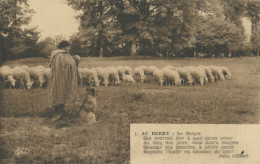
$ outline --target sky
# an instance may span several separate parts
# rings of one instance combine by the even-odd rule
[[[78,31],[79,23],[80,22],[75,19],[76,13],[71,7],[67,5],[66,0],[29,0],[28,2],[30,6],[30,8],[34,10],[37,13],[34,13],[32,17],[32,21],[30,22],[29,27],[38,27],[38,32],[40,30],[41,34],[40,40],[41,40],[49,36],[63,35],[67,37],[67,38]]]

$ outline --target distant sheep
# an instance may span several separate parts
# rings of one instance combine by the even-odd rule
[[[29,74],[31,78],[32,79],[35,86],[37,87],[39,86],[41,88],[46,81],[45,75],[46,76],[45,68],[43,69],[39,67],[34,67],[29,69]]]
[[[153,76],[154,71],[158,69],[158,68],[154,66],[150,66],[147,68],[147,72],[149,76]]]
[[[115,68],[117,68],[120,80],[122,80],[123,77],[126,73],[126,68],[122,66],[118,66]]]
[[[159,69],[155,69],[153,73],[154,81],[155,83],[160,85],[161,86],[162,86],[165,80],[164,77],[164,71]]]
[[[25,65],[22,65],[21,68],[27,71],[28,73],[30,69],[31,68]]]
[[[140,68],[142,68],[144,72],[144,73],[147,77],[149,73],[148,72],[148,66],[140,66]]]
[[[128,82],[135,83],[135,81],[131,75],[124,75],[123,78],[123,83]]]
[[[177,71],[168,69],[164,69],[164,73],[166,84],[166,86],[171,85],[172,85],[176,86],[181,85],[181,81],[179,73]]]
[[[220,66],[219,68],[221,69],[224,76],[227,80],[230,80],[232,78],[231,75],[231,74],[228,68],[224,66]]]
[[[126,66],[124,67],[125,71],[125,74],[128,75],[132,75],[133,74],[133,70],[130,66]]]
[[[191,74],[193,79],[194,79],[195,84],[199,82],[201,86],[205,83],[203,82],[208,82],[206,74],[204,69],[198,67],[190,66],[185,66],[187,67],[183,67],[190,71]]]
[[[97,72],[93,69],[92,70],[87,68],[83,68],[81,71],[82,79],[82,84],[85,85],[95,86],[99,86],[100,81],[99,81]]]
[[[10,67],[6,66],[2,66],[0,69],[0,82],[3,86],[14,87],[16,82],[16,81],[13,77],[13,73]]]
[[[24,88],[30,89],[33,83],[34,82],[30,80],[30,76],[28,72],[23,69],[14,69],[13,72],[13,76],[16,81],[17,79],[17,83],[18,87],[22,88],[26,89]]]
[[[108,67],[106,68],[109,73],[109,80],[111,84],[120,84],[120,80],[117,68],[112,66],[113,67]]]
[[[145,75],[143,70],[142,67],[136,67],[133,72],[134,79],[137,81],[141,81],[139,82],[143,83],[145,79]]]
[[[105,68],[99,67],[97,68],[96,69],[98,74],[98,78],[99,78],[101,83],[105,86],[108,86],[109,82],[109,73]]]
[[[190,85],[194,82],[194,81],[189,70],[186,69],[181,67],[174,67],[174,69],[171,69],[177,71],[179,74],[183,85],[187,84]]]
[[[213,75],[215,80],[220,80],[225,81],[225,78],[223,74],[222,69],[219,68],[219,67],[211,65],[212,66],[208,66],[209,69],[211,70],[212,74]]]
[[[208,67],[204,66],[200,66],[202,65],[198,66],[200,68],[204,69],[204,70],[206,73],[207,77],[209,81],[209,82],[213,83],[214,81],[214,77],[211,71]]]

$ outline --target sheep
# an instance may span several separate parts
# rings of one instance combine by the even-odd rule
[[[182,84],[186,84],[191,85],[193,82],[194,81],[191,75],[190,71],[184,68],[179,67],[175,67],[171,70],[174,70],[178,72],[180,76]]]
[[[13,73],[11,69],[9,68],[11,67],[5,66],[4,66],[0,68],[0,81],[2,85],[3,83],[3,86],[7,86],[8,85],[11,89],[11,87],[15,87],[16,80],[13,78]]]
[[[133,72],[134,79],[141,82],[142,84],[145,78],[145,75],[143,70],[142,67],[136,67]]]
[[[157,70],[154,70],[153,74],[154,78],[154,82],[160,84],[158,85],[162,86],[165,79],[164,78],[164,71],[159,69],[155,69]]]
[[[173,69],[174,67],[170,65],[168,65],[162,68],[163,69]]]
[[[26,65],[22,65],[24,66],[21,66],[21,68],[27,71],[28,73],[30,69],[31,68]]]
[[[44,69],[43,70],[47,67],[41,66],[43,65],[39,65],[34,68]]]
[[[213,83],[214,81],[214,76],[213,76],[211,71],[208,67],[200,65],[201,66],[197,66],[200,68],[204,69],[204,70],[206,73],[207,77],[209,81],[209,82]]]
[[[201,86],[205,83],[203,82],[207,82],[206,78],[207,80],[206,74],[204,70],[204,69],[197,67],[191,66],[188,66],[184,67],[184,68],[190,71],[196,85],[197,82],[199,82]]]
[[[123,83],[128,82],[136,83],[135,82],[135,81],[131,75],[124,75],[123,78]]]
[[[125,71],[125,74],[130,75],[132,76],[133,72],[133,70],[130,66],[126,66],[124,67]]]
[[[122,66],[117,66],[119,67],[116,67],[118,71],[120,80],[122,80],[123,77],[126,73],[126,68]]]
[[[176,85],[174,86],[181,85],[181,81],[179,73],[177,71],[168,69],[164,69],[163,72],[164,70],[165,82],[166,80],[166,85],[174,85],[172,84]]]
[[[10,70],[12,69],[8,66],[1,66],[0,69],[5,70]]]
[[[46,81],[45,75],[46,76],[45,68],[43,69],[39,67],[32,67],[34,68],[30,68],[29,73],[30,76],[33,81],[33,84],[34,82],[35,86],[39,86],[41,88]]]
[[[98,75],[98,77],[103,85],[106,86],[108,86],[109,82],[109,73],[105,68],[99,67],[97,68],[96,68]]]
[[[147,69],[148,75],[153,76],[154,71],[158,69],[157,67],[153,66],[149,66]]]
[[[114,66],[110,67],[106,67],[106,68],[109,73],[109,81],[113,84],[120,84],[120,80],[118,72],[119,71],[115,68],[117,67],[112,67]]]
[[[14,79],[16,79],[19,86],[19,87],[23,87],[25,90],[25,88],[30,89],[33,83],[30,79],[30,76],[28,72],[23,69],[14,69],[13,71],[13,75]]]
[[[82,81],[83,85],[89,85],[94,86],[94,85],[98,87],[100,82],[99,81],[97,72],[93,69],[92,70],[87,68],[83,68],[81,74],[82,72],[81,76],[82,74]]]
[[[145,75],[148,76],[148,67],[146,66],[140,66],[140,68],[142,68],[144,72]]]
[[[220,66],[219,68],[221,69],[224,76],[227,80],[230,80],[231,78],[231,74],[228,68],[224,66]]]
[[[215,80],[220,80],[225,81],[225,78],[221,69],[218,67],[212,65],[207,67],[211,70],[213,77],[214,75]]]

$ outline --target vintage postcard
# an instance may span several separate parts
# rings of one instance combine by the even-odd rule
[[[152,163],[173,164],[207,163],[259,164],[260,110],[260,59],[259,55],[260,43],[260,0],[56,0],[0,0],[0,152],[0,163],[59,163],[114,164],[148,164]]]

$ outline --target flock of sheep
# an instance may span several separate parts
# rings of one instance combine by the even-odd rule
[[[100,86],[117,85],[121,83],[132,83],[139,82],[141,83],[148,82],[162,86],[164,85],[166,86],[175,85],[173,86],[198,84],[203,85],[204,83],[213,82],[219,80],[223,81],[227,79],[231,79],[231,74],[228,68],[224,66],[192,66],[176,67],[168,65],[160,69],[154,66],[140,66],[133,69],[128,66],[117,66],[91,68],[78,68],[79,76],[79,84],[82,86]],[[51,76],[50,69],[40,65],[35,67],[29,67],[24,65],[22,66],[17,66],[13,68],[6,66],[2,66],[0,69],[0,85],[3,87],[8,87],[25,88],[29,89],[33,86],[34,87],[47,87]]]

